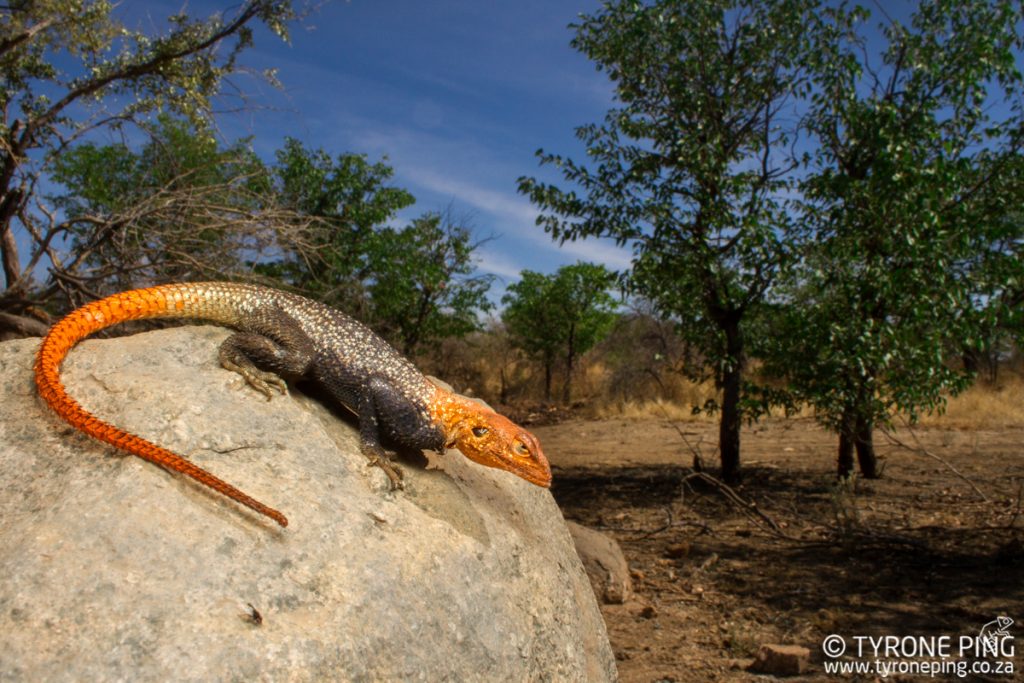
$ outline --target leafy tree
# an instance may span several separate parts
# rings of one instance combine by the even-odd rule
[[[984,240],[978,253],[974,254],[963,270],[974,279],[974,309],[967,311],[972,325],[980,331],[961,341],[960,351],[965,371],[974,377],[984,370],[989,381],[997,380],[1000,363],[1016,348],[1024,347],[1024,215],[1017,204],[1008,206],[1005,212],[990,223],[982,234]],[[1019,156],[999,175],[994,188],[988,193],[1010,203],[1009,198],[1020,191],[1020,184],[1024,168],[1024,156]]]
[[[124,289],[156,281],[220,277],[227,273],[248,271],[247,262],[273,244],[284,244],[288,222],[282,214],[273,212],[266,169],[242,141],[223,149],[208,130],[187,120],[161,116],[155,126],[143,126],[150,138],[137,152],[124,143],[108,145],[81,143],[55,159],[51,178],[69,190],[53,198],[53,204],[64,212],[80,281],[90,283],[90,291],[97,293],[104,289]]]
[[[572,381],[578,358],[588,351],[610,331],[615,319],[614,311],[616,304],[609,291],[615,282],[615,276],[602,265],[581,262],[574,265],[562,267],[556,272],[553,292],[562,316],[562,324],[565,330],[564,341],[565,377],[563,385],[562,402],[570,404]]]
[[[1020,8],[1004,2],[921,0],[908,26],[892,21],[882,28],[887,45],[879,65],[868,62],[863,26],[869,15],[866,9],[834,9],[823,15],[811,61],[816,89],[806,122],[820,142],[802,189],[806,199],[803,212],[813,245],[792,275],[789,291],[793,305],[774,354],[799,396],[813,405],[820,420],[839,433],[839,474],[850,473],[855,449],[863,475],[878,476],[872,438],[873,427],[900,410],[914,419],[919,412],[941,407],[945,394],[965,387],[970,378],[947,361],[949,353],[981,342],[982,327],[977,305],[980,296],[995,305],[1001,291],[985,288],[1007,263],[1006,250],[1022,233],[1007,232],[1006,214],[1020,202],[1023,176],[1015,170],[1022,140],[1021,79],[1014,52],[1020,47]]]
[[[396,341],[403,353],[410,356],[423,344],[447,337],[461,337],[480,328],[478,314],[493,307],[486,296],[492,280],[492,276],[474,276],[473,252],[479,244],[472,242],[470,230],[454,220],[450,212],[425,214],[403,229],[382,228],[371,241],[368,266],[372,280],[369,286],[371,302],[371,319],[384,335]]]
[[[340,154],[335,161],[324,151],[307,149],[297,140],[289,138],[278,154],[274,171],[282,204],[300,214],[317,219],[310,227],[308,242],[317,256],[308,259],[306,254],[288,254],[276,264],[263,266],[263,271],[282,278],[325,302],[364,318],[368,312],[365,285],[371,269],[370,256],[376,233],[401,210],[413,204],[416,199],[405,190],[387,185],[395,171],[383,161],[370,163],[363,154]]]
[[[477,349],[474,350],[477,358],[483,358],[488,370],[484,374],[493,377],[494,368],[498,370],[498,385],[496,398],[500,404],[507,404],[509,400],[509,390],[515,381],[517,373],[517,367],[522,356],[521,350],[514,344],[508,330],[499,318],[491,317],[486,328],[478,337]],[[483,386],[483,381],[477,383]]]
[[[552,236],[563,241],[592,236],[611,237],[634,248],[631,290],[655,303],[660,313],[677,320],[686,339],[703,353],[704,366],[692,368],[696,373],[710,372],[722,390],[719,444],[724,478],[732,482],[739,477],[740,431],[743,409],[748,316],[762,301],[788,251],[787,240],[791,228],[786,199],[793,186],[791,99],[806,87],[801,65],[809,16],[817,8],[817,0],[659,0],[649,3],[620,0],[606,3],[599,13],[582,17],[572,44],[612,78],[620,105],[608,112],[602,124],[580,126],[575,133],[586,146],[590,166],[539,151],[542,163],[556,166],[574,189],[564,189],[529,178],[520,178],[519,189],[547,213],[539,221]]]
[[[573,374],[578,358],[608,333],[614,321],[615,301],[609,293],[616,277],[602,265],[581,263],[560,268],[556,273],[547,276],[528,270],[522,271],[520,281],[511,285],[502,301],[506,305],[502,319],[514,343],[542,363],[545,373],[545,400],[550,400],[554,364],[560,358],[564,359],[565,369],[562,397],[564,403],[570,403]]]
[[[544,370],[544,399],[550,402],[554,366],[560,350],[563,336],[555,299],[552,293],[553,277],[525,269],[520,274],[520,280],[510,285],[502,299],[505,308],[502,314],[502,320],[513,344],[522,349],[532,358],[540,362]]]
[[[491,307],[486,297],[491,278],[473,276],[473,253],[479,243],[473,243],[470,230],[453,219],[451,213],[426,213],[401,230],[387,226],[399,212],[416,202],[408,191],[388,184],[395,172],[384,160],[372,163],[364,155],[348,153],[333,158],[324,151],[307,149],[298,140],[288,139],[274,166],[275,187],[283,206],[315,220],[309,224],[305,245],[310,249],[285,254],[280,261],[259,266],[262,272],[277,276],[321,300],[374,325],[409,355],[423,344],[444,337],[461,336],[478,328],[477,314]]]
[[[60,158],[84,134],[102,128],[118,128],[158,111],[178,112],[198,122],[209,117],[211,100],[220,93],[223,81],[234,70],[239,53],[252,44],[252,22],[259,20],[283,38],[286,34],[285,24],[293,15],[288,0],[253,0],[240,4],[231,16],[216,15],[199,20],[182,13],[169,17],[169,30],[155,37],[126,28],[114,15],[115,4],[104,0],[54,0],[50,2],[12,2],[0,8],[0,253],[6,289],[0,297],[0,308],[18,312],[32,303],[26,296],[36,264],[47,257],[61,279],[36,298],[45,299],[60,289],[68,290],[78,287],[73,272],[67,272],[61,253],[52,247],[68,229],[56,213],[39,206],[39,182],[53,161]],[[15,231],[19,228],[25,231],[32,244],[27,264],[21,261]]]

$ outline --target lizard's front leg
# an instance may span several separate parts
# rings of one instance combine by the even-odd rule
[[[379,378],[372,378],[363,386],[359,396],[357,412],[359,424],[361,452],[369,459],[369,466],[379,467],[389,478],[392,490],[404,488],[402,471],[390,458],[381,442],[381,429],[380,420],[391,403],[400,399],[395,389],[387,382]]]

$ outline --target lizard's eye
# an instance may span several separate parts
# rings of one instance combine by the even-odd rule
[[[472,430],[473,435],[478,438],[481,438],[485,436],[489,433],[489,429],[485,427],[473,427]]]
[[[526,445],[520,441],[516,441],[513,445],[513,449],[517,455],[526,457],[532,456],[530,452]]]

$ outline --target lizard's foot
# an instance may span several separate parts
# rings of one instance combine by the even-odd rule
[[[390,482],[390,486],[391,490],[399,490],[404,489],[404,485],[403,480],[404,476],[401,469],[385,454],[367,452],[368,461],[367,467],[379,467],[387,476]]]
[[[287,383],[274,373],[261,370],[252,365],[242,365],[231,359],[222,357],[221,362],[223,367],[237,373],[243,377],[248,384],[266,396],[268,401],[272,399],[273,393],[271,387],[275,388],[283,395],[287,394]]]

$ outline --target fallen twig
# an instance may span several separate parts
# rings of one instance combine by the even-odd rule
[[[694,472],[684,477],[681,483],[685,485],[691,480],[697,479],[711,485],[727,499],[742,511],[754,524],[765,532],[791,542],[804,544],[817,542],[803,539],[789,535],[770,517],[759,509],[755,502],[746,500],[728,485],[714,477],[702,472]]]
[[[1022,497],[1024,497],[1024,481],[1021,481],[1018,487],[1017,499],[1015,509],[1013,515],[1005,528],[1009,530],[1013,528],[1022,511]]]
[[[606,531],[611,531],[619,533],[637,534],[629,540],[634,541],[642,540],[677,527],[691,526],[701,529],[699,535],[706,533],[713,534],[713,529],[705,523],[686,520],[675,521],[673,512],[670,506],[665,506],[666,521],[661,525],[652,529],[646,529],[625,527],[603,524],[595,525],[594,528]]]
[[[917,448],[911,447],[896,437],[889,431],[885,429],[881,429],[882,433],[891,441],[895,444],[911,452],[915,452],[931,458],[942,464],[971,487],[984,502],[989,502],[989,499],[972,480],[958,470],[948,461],[933,453],[923,446],[917,436],[915,431],[905,419],[901,417],[905,426],[915,441]]]
[[[698,469],[698,465],[702,463],[703,459],[699,449],[699,440],[698,447],[691,445],[684,432],[668,414],[663,405],[660,402],[656,404],[666,421],[677,433],[684,444],[689,450],[693,458],[695,469]]]
[[[639,534],[636,538],[631,540],[640,540],[657,534],[670,529],[673,525],[673,514],[670,506],[665,507],[666,522],[656,528],[649,530],[609,525],[605,524],[595,525],[595,528],[607,531],[612,531],[620,533]]]

